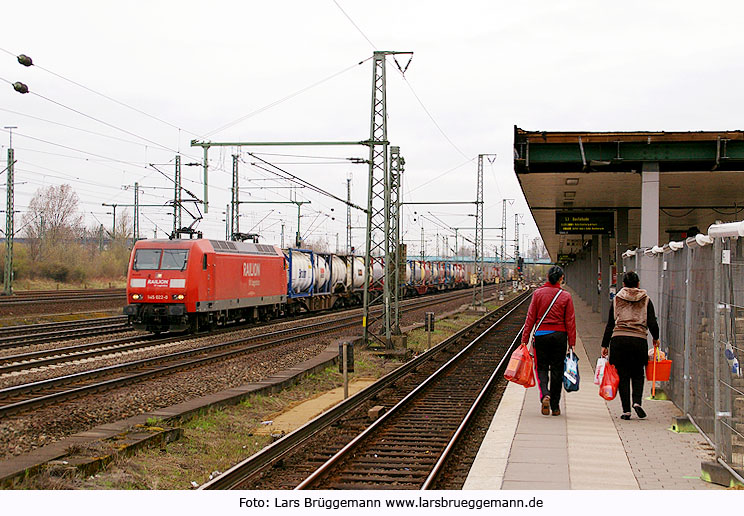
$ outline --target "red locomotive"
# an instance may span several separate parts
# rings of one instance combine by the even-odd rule
[[[127,292],[129,304],[124,309],[135,329],[142,329],[155,332],[187,330],[198,331],[199,327],[207,327],[230,320],[246,319],[250,320],[267,319],[278,314],[287,297],[287,286],[284,253],[274,246],[250,243],[198,239],[194,240],[143,240],[136,242],[130,258]]]

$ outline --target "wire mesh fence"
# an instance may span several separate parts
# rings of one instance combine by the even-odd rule
[[[637,250],[636,256],[627,257],[623,264],[626,270],[651,270],[656,266],[659,274],[657,315],[660,323],[661,348],[672,361],[671,379],[665,384],[665,391],[678,407],[682,409],[714,445],[718,456],[731,466],[738,469],[744,468],[744,380],[738,363],[744,351],[744,253],[742,249],[742,239],[724,238],[715,240],[714,244],[701,246],[694,241],[678,251],[668,250],[649,256]]]
[[[720,261],[718,279],[717,307],[719,323],[716,329],[716,350],[720,352],[718,368],[718,393],[720,400],[718,410],[718,432],[721,445],[721,456],[732,465],[740,468],[744,467],[744,380],[741,376],[739,359],[742,355],[744,340],[744,255],[742,251],[742,239],[724,239],[719,248]]]

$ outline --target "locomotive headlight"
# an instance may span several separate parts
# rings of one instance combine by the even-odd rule
[[[133,300],[137,300],[142,299],[143,296],[140,294],[135,294],[137,293],[131,295]]]
[[[182,300],[185,298],[184,294],[173,294],[172,297],[172,299],[177,300]]]

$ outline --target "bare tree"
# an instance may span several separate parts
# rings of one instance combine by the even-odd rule
[[[124,210],[117,219],[116,226],[112,235],[111,234],[113,240],[127,242],[133,237],[133,219],[128,210]]]
[[[65,242],[79,237],[83,231],[83,217],[78,211],[79,198],[70,185],[65,184],[58,186],[50,186],[38,189],[30,201],[28,210],[22,218],[24,236],[31,241],[31,253],[34,258],[40,257],[45,245]]]
[[[309,240],[304,243],[304,247],[312,250],[319,253],[330,253],[330,245],[326,237],[319,237],[313,240]]]

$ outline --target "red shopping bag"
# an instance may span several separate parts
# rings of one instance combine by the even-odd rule
[[[527,388],[531,387],[535,385],[533,370],[533,359],[528,350],[526,344],[522,344],[512,353],[504,375],[507,380],[514,382]]]
[[[599,390],[599,395],[606,400],[612,400],[616,396],[619,383],[619,377],[615,366],[607,363],[604,369],[604,373]]]

